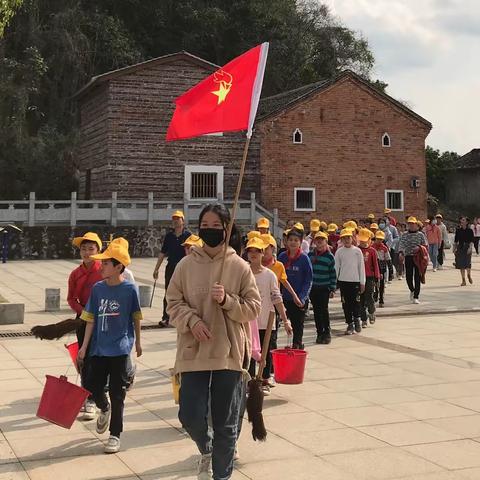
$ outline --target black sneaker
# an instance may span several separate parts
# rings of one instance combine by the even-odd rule
[[[353,323],[349,323],[345,332],[345,335],[353,335],[355,331]]]
[[[354,324],[354,328],[356,333],[360,333],[362,330],[361,323],[360,325],[360,320],[355,320]]]
[[[318,334],[316,338],[316,344],[322,344],[323,342],[323,335],[325,334]]]
[[[375,324],[376,319],[376,315],[375,314],[371,314],[369,317],[369,321],[371,325]],[[383,306],[383,304],[380,305]]]
[[[321,343],[326,345],[331,343],[331,337],[330,333],[325,333],[323,336]]]

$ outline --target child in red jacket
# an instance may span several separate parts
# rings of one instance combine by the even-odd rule
[[[100,270],[101,266],[101,261],[90,258],[93,255],[99,254],[102,248],[102,241],[96,233],[88,232],[81,237],[75,237],[72,243],[75,247],[79,248],[82,261],[81,265],[74,269],[71,273],[68,280],[68,289],[67,300],[72,310],[76,313],[77,319],[80,319],[80,316],[89,299],[92,288],[98,282],[103,280]],[[91,420],[95,418],[96,414],[96,408],[93,398],[89,398],[86,402],[83,408],[84,416],[84,420]],[[80,322],[76,330],[76,334],[79,348],[81,348],[84,340],[86,324],[83,320],[79,320]],[[82,386],[86,388],[86,381],[89,364],[89,357],[87,356],[81,368],[80,374]]]
[[[376,319],[375,314],[376,310],[373,296],[376,283],[380,280],[380,272],[378,262],[377,252],[373,247],[369,246],[371,241],[371,232],[367,229],[361,229],[356,239],[359,241],[359,247],[363,254],[365,265],[365,272],[366,278],[365,289],[360,298],[362,327],[367,328],[369,319],[371,325],[374,325]]]

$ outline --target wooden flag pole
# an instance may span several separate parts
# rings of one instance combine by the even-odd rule
[[[229,245],[232,232],[233,226],[236,216],[239,200],[240,193],[243,181],[248,153],[251,137],[247,135],[246,143],[245,143],[237,186],[234,201],[233,207],[231,215],[231,219],[227,229],[226,237],[225,242],[224,253],[221,265],[219,280],[220,284],[222,284],[225,263],[227,250]]]

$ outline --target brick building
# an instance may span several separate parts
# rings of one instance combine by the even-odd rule
[[[371,212],[380,214],[387,205],[401,218],[408,213],[426,216],[426,192],[425,139],[431,128],[430,123],[389,96],[378,91],[354,73],[348,71],[331,80],[323,81],[275,96],[262,99],[250,148],[242,194],[245,199],[254,191],[258,200],[268,211],[278,207],[281,220],[293,218],[305,221],[314,217],[339,221],[352,216],[363,216]],[[80,146],[79,167],[81,174],[80,197],[105,198],[117,190],[121,198],[145,198],[148,192],[154,192],[155,198],[163,200],[233,198],[244,141],[244,134],[228,133],[169,143],[164,142],[167,126],[172,116],[174,99],[214,71],[218,67],[183,51],[95,77],[77,95],[80,107],[82,141]]]

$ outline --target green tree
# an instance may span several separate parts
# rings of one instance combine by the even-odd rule
[[[441,201],[446,200],[446,181],[448,173],[448,170],[452,168],[460,157],[460,155],[455,152],[446,151],[442,153],[437,149],[427,146],[425,150],[427,173],[427,187],[428,193],[432,195]]]
[[[6,27],[18,8],[22,5],[22,0],[0,0],[0,39],[3,35]]]

